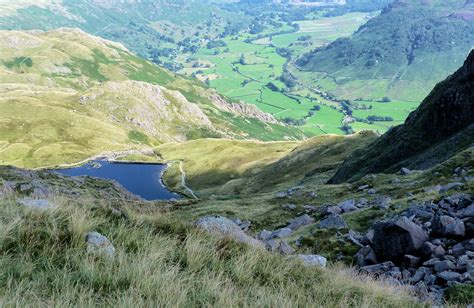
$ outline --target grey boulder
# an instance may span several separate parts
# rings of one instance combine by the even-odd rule
[[[303,215],[298,217],[290,221],[290,224],[286,227],[294,230],[296,230],[306,225],[308,225],[314,223],[314,218],[313,218],[306,214]]]
[[[432,229],[433,233],[438,235],[452,237],[463,237],[465,234],[465,227],[463,221],[446,215],[436,215],[433,221],[432,225]]]
[[[319,226],[320,228],[325,229],[347,229],[348,227],[347,223],[344,220],[340,215],[335,214],[331,214],[326,218],[320,221]]]
[[[376,224],[374,228],[373,248],[378,258],[383,261],[392,261],[398,263],[402,262],[405,255],[416,255],[416,253],[428,239],[428,234],[419,226],[404,216],[395,220],[381,222]]]
[[[346,213],[350,212],[355,211],[358,209],[355,204],[355,201],[352,199],[348,200],[346,200],[341,202],[337,205],[341,210],[344,213]]]
[[[86,249],[87,253],[97,256],[112,259],[115,257],[115,248],[108,239],[108,238],[97,232],[90,232],[86,234],[86,241],[87,247]]]
[[[220,237],[227,237],[235,241],[247,244],[255,247],[264,248],[264,244],[260,241],[246,234],[239,226],[229,219],[221,216],[207,216],[199,218],[195,223],[195,226],[200,229],[204,230],[210,234]]]
[[[292,257],[294,258],[302,261],[304,265],[312,267],[322,267],[322,268],[326,267],[327,263],[327,259],[325,257],[318,255],[309,255],[299,254]]]

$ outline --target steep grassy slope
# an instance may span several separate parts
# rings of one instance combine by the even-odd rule
[[[358,179],[368,173],[393,172],[402,167],[426,169],[445,160],[466,148],[474,145],[474,51],[472,51],[462,67],[445,81],[437,85],[416,111],[412,113],[403,125],[394,128],[371,144],[368,148],[356,153],[350,157],[338,171],[330,182],[337,183],[349,180]]]
[[[179,307],[202,306],[230,307],[251,306],[380,306],[395,307],[415,304],[404,291],[358,276],[351,271],[335,265],[323,270],[305,267],[301,263],[224,239],[216,239],[194,229],[191,225],[178,220],[161,208],[153,205],[87,197],[80,200],[57,195],[49,199],[58,209],[38,212],[18,205],[15,200],[18,195],[2,190],[0,201],[0,292],[3,306],[110,306],[119,307],[142,306],[172,306]],[[86,253],[85,233],[91,231],[98,231],[107,236],[116,248],[116,256],[112,261]]]
[[[179,141],[204,137],[230,137],[239,139],[254,138],[264,140],[300,138],[304,135],[296,129],[280,125],[264,114],[254,110],[247,111],[238,104],[231,105],[200,83],[173,74],[133,55],[120,45],[86,34],[79,30],[62,29],[49,32],[0,31],[0,50],[2,57],[0,64],[0,86],[4,94],[0,99],[0,163],[32,167],[77,161],[105,151],[150,147],[164,142]]]
[[[435,84],[453,72],[462,62],[474,43],[474,13],[472,3],[464,0],[442,1],[397,1],[384,10],[381,15],[364,24],[350,39],[340,39],[325,47],[315,50],[299,59],[298,64],[301,69],[314,72],[318,83],[323,89],[341,97],[354,99],[359,97],[379,99],[385,96],[398,100],[419,101],[426,96]]]

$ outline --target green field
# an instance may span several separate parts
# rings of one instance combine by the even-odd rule
[[[76,20],[64,16],[52,10],[31,6],[31,1],[25,1],[19,6],[0,6],[0,28],[41,29],[53,19],[56,26],[78,27],[89,33],[97,33],[109,39],[119,41],[142,57],[169,69],[191,77],[195,77],[234,101],[241,101],[255,105],[261,110],[290,125],[296,125],[289,131],[302,131],[308,136],[327,133],[344,134],[342,128],[345,115],[338,99],[344,98],[347,91],[362,98],[382,97],[386,81],[333,80],[330,74],[299,72],[292,63],[307,52],[330,43],[338,38],[351,36],[358,28],[372,18],[378,16],[379,12],[365,13],[355,12],[333,17],[324,17],[331,11],[318,9],[304,9],[288,6],[259,5],[253,4],[259,11],[246,11],[246,4],[238,4],[225,1],[211,4],[206,4],[192,1],[183,6],[167,1],[160,1],[159,7],[143,1],[132,5],[118,4],[113,8],[108,8],[106,4],[91,5],[81,2],[63,3],[67,10],[80,17]],[[352,125],[353,130],[370,129],[382,131],[403,120],[408,113],[393,104],[389,107],[372,109],[375,114],[366,114],[359,110],[353,110],[355,116],[364,118],[371,115],[395,117],[394,123],[383,122],[370,124],[357,122]],[[120,70],[110,71],[83,61],[81,70],[88,70],[97,80],[106,81],[109,75],[121,74]],[[131,76],[121,76],[121,80],[129,78],[142,81],[157,82],[146,65],[146,73],[141,70],[133,71]],[[268,131],[258,129],[246,136],[261,139],[285,138],[288,134],[279,133],[271,137]],[[422,80],[404,86],[393,87],[396,93],[412,92]],[[7,59],[4,66],[22,73],[14,59]],[[320,88],[336,96],[330,98],[320,93]],[[340,83],[344,83],[346,92],[341,92]],[[14,9],[19,7],[23,9],[14,14]],[[412,74],[408,71],[403,74],[408,77]],[[28,63],[21,60],[23,67]],[[107,59],[98,57],[97,61]]]
[[[269,28],[262,34],[263,38],[255,39],[256,36],[245,33],[224,38],[226,46],[209,49],[202,48],[194,55],[181,55],[177,58],[184,66],[181,73],[195,76],[204,81],[221,93],[235,100],[239,100],[257,105],[262,111],[273,114],[277,119],[305,120],[300,128],[307,134],[314,135],[328,133],[343,134],[341,128],[343,115],[339,108],[330,108],[325,105],[332,105],[313,92],[307,99],[300,94],[301,89],[296,88],[290,89],[278,79],[283,73],[288,59],[278,54],[277,48],[285,48],[292,51],[292,57],[297,57],[308,49],[323,45],[339,37],[348,36],[370,17],[367,13],[351,13],[337,17],[328,17],[313,16],[314,19],[298,21],[299,30],[292,33],[276,35],[266,35],[289,28]],[[314,115],[308,115],[316,104],[322,109]],[[303,44],[299,39],[306,35],[311,37]],[[268,87],[269,82],[278,87],[277,91]]]

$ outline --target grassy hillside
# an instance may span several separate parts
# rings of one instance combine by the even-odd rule
[[[411,114],[403,125],[394,128],[379,138],[362,151],[355,153],[345,161],[343,165],[330,182],[337,183],[349,180],[356,180],[370,173],[395,172],[404,167],[419,169],[425,169],[430,168],[448,159],[463,150],[473,146],[474,138],[474,51],[472,51],[462,67],[450,77],[437,85],[416,111]]]
[[[291,80],[286,72],[286,64],[289,58],[297,58],[303,53],[341,37],[348,36],[374,14],[370,13],[352,13],[334,17],[327,16],[329,8],[314,6],[298,6],[268,1],[251,2],[219,1],[185,1],[179,4],[168,0],[141,2],[99,1],[68,1],[52,4],[47,1],[39,3],[24,1],[13,6],[0,6],[0,29],[47,30],[63,27],[77,27],[89,33],[119,42],[138,55],[155,63],[182,74],[198,78],[228,97],[254,105],[278,119],[297,126],[306,134],[311,136],[331,133],[344,134],[342,128],[344,115],[337,105],[314,92],[300,91],[291,84]]]
[[[376,138],[375,134],[368,132],[347,137],[333,135],[327,136],[320,136],[301,142],[264,142],[209,139],[203,139],[181,143],[170,143],[159,146],[155,149],[155,153],[164,161],[181,161],[186,175],[186,183],[190,186],[201,196],[214,194],[218,195],[253,194],[254,192],[271,191],[278,189],[278,185],[295,185],[316,175],[318,183],[323,183],[350,153],[367,145]],[[165,180],[168,186],[181,191],[181,174],[178,163],[173,163],[165,174]]]
[[[313,79],[324,91],[328,91],[340,97],[352,99],[360,98],[380,99],[385,96],[394,100],[421,101],[437,82],[441,81],[459,67],[474,43],[473,35],[474,23],[472,5],[463,0],[455,1],[398,1],[383,10],[381,15],[371,20],[360,28],[350,39],[340,39],[325,47],[317,49],[299,59],[297,63],[302,70],[311,71]]]
[[[0,63],[0,86],[4,94],[0,99],[0,163],[34,167],[79,161],[93,155],[108,151],[149,148],[164,142],[179,141],[204,137],[230,137],[240,139],[256,139],[265,140],[302,138],[303,134],[295,128],[288,128],[273,121],[269,123],[261,120],[265,115],[256,111],[248,114],[229,105],[213,91],[208,89],[200,82],[175,75],[149,62],[134,56],[121,45],[89,35],[79,30],[61,29],[56,31],[44,32],[1,31],[0,35],[2,59]]]
[[[108,199],[83,198],[79,203],[76,199],[58,195],[50,199],[58,208],[39,212],[19,206],[14,199],[18,196],[3,191],[0,200],[0,251],[2,304],[16,306],[46,305],[63,306],[107,306],[124,307],[148,305],[185,307],[194,306],[285,306],[380,306],[395,307],[415,304],[403,290],[376,282],[335,265],[323,270],[305,267],[301,263],[224,239],[220,240],[209,236],[178,220],[159,207],[122,201],[117,203]],[[85,233],[92,231],[98,231],[107,236],[116,248],[116,257],[112,260],[94,256],[86,252]]]

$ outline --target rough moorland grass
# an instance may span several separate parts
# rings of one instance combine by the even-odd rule
[[[0,297],[3,306],[117,306],[121,307],[140,306],[267,306],[289,307],[293,306],[364,307],[385,306],[389,307],[414,306],[407,293],[363,277],[357,277],[352,271],[335,266],[324,270],[305,267],[300,263],[225,240],[215,239],[175,220],[172,216],[145,205],[138,211],[136,206],[123,205],[119,210],[122,215],[112,214],[111,207],[116,206],[103,200],[82,200],[80,204],[57,197],[52,201],[60,206],[53,211],[35,212],[18,206],[11,196],[0,200]],[[85,253],[84,234],[95,229],[107,236],[116,247],[117,253],[113,262],[99,259]]]

